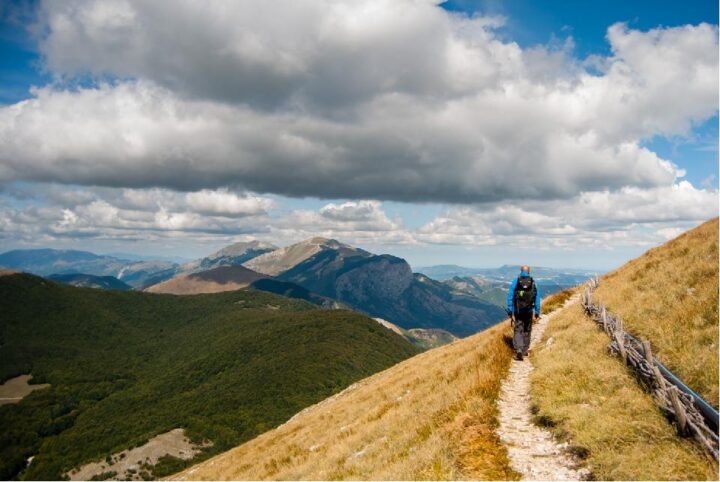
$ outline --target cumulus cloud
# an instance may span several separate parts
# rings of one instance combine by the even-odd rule
[[[617,191],[591,192],[583,193],[571,200],[530,202],[519,205],[468,206],[452,208],[420,228],[415,235],[419,242],[446,244],[528,246],[551,248],[564,248],[611,247],[621,245],[647,246],[664,241],[690,227],[717,215],[718,190],[696,189],[685,180],[671,186],[648,189],[629,187]]]
[[[135,189],[81,188],[66,189],[56,185],[37,185],[33,187],[11,191],[0,197],[0,240],[35,244],[39,241],[47,242],[59,239],[146,239],[169,237],[202,237],[219,238],[250,233],[260,235],[269,231],[267,211],[277,204],[271,199],[253,195],[241,195],[224,190],[182,193],[161,189],[139,190]],[[23,200],[23,207],[16,204],[19,199]]]
[[[352,201],[339,204],[329,203],[317,210],[300,209],[292,211],[288,214],[272,220],[270,228],[273,238],[282,243],[289,244],[304,239],[316,236],[321,236],[338,239],[346,242],[364,246],[373,245],[415,244],[413,233],[405,227],[400,219],[390,219],[384,210],[381,202],[370,200]]]
[[[241,216],[264,213],[275,205],[273,201],[267,198],[263,198],[258,196],[244,197],[239,196],[226,190],[207,190],[185,194],[185,200],[191,209],[202,214],[226,216]]]
[[[61,83],[35,90],[31,99],[0,109],[0,182],[20,179],[133,188],[159,187],[189,191],[230,187],[289,196],[464,203],[527,199],[571,199],[583,192],[613,191],[629,186],[652,189],[673,184],[683,172],[641,144],[654,135],[681,135],[717,111],[717,28],[705,24],[640,32],[618,23],[607,30],[612,54],[602,60],[603,71],[597,76],[572,56],[571,42],[558,49],[538,47],[526,50],[495,35],[499,20],[450,14],[431,2],[406,0],[349,2],[135,2],[119,0],[48,2],[41,5],[44,33],[40,44],[48,67],[61,81],[89,75],[110,81],[90,88],[64,89]],[[223,202],[202,201],[217,210]]]
[[[247,194],[241,196],[224,190],[181,193],[163,189],[65,188],[55,185],[35,185],[0,195],[0,243],[21,243],[27,245],[54,245],[59,242],[95,240],[140,241],[185,240],[189,242],[205,241],[219,247],[240,240],[260,239],[283,245],[320,235],[362,245],[413,243],[412,233],[406,230],[399,219],[393,220],[388,217],[379,201],[366,200],[327,204],[318,209],[290,209],[274,200]],[[22,198],[23,206],[17,205]]]
[[[219,213],[186,200],[195,198],[212,200],[235,194],[226,191],[183,193],[157,189],[148,190],[79,188],[63,191],[56,186],[41,186],[42,194],[18,191],[0,196],[0,241],[41,245],[66,240],[142,240],[146,242],[171,239],[198,242],[202,240],[218,247],[239,240],[259,239],[285,246],[314,236],[323,236],[360,246],[374,246],[377,250],[393,252],[392,246],[424,246],[436,244],[469,246],[496,246],[547,249],[611,249],[623,246],[647,247],[662,242],[715,215],[718,203],[718,192],[694,187],[685,180],[671,186],[646,189],[630,187],[615,191],[583,193],[570,200],[534,201],[516,204],[499,203],[452,206],[419,228],[410,228],[399,218],[390,218],[381,201],[369,200],[328,203],[316,209],[294,209],[277,201],[249,194],[235,196],[254,207],[254,199],[269,209],[241,215]],[[23,207],[14,206],[13,199],[23,199]]]

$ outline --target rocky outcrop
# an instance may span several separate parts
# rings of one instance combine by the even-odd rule
[[[408,289],[413,281],[413,276],[410,266],[403,260],[390,256],[372,256],[367,261],[340,275],[336,278],[335,285],[336,297],[341,300],[350,304],[361,306],[368,303],[373,303],[379,299],[397,299]]]
[[[457,296],[449,286],[419,274],[413,274],[410,266],[404,259],[388,255],[373,255],[362,250],[350,249],[339,243],[340,249],[323,249],[277,277],[298,284],[310,290],[335,299],[371,316],[385,319],[403,328],[436,328],[446,330],[457,336],[466,336],[485,328],[504,318],[504,310],[467,295]]]
[[[324,253],[338,254],[342,257],[349,257],[369,255],[367,252],[339,242],[335,240],[319,237],[315,237],[290,246],[266,253],[251,260],[244,265],[255,271],[274,276],[293,269],[317,255]]]
[[[269,243],[258,241],[252,241],[248,242],[239,242],[228,246],[203,258],[187,263],[182,266],[182,271],[186,273],[190,273],[202,271],[224,266],[241,265],[248,261],[264,254],[278,249],[277,247]]]

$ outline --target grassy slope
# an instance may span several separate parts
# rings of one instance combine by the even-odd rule
[[[567,308],[551,321],[538,348],[531,356],[535,368],[531,380],[531,394],[539,422],[550,425],[560,438],[568,440],[586,459],[597,480],[670,480],[699,479],[718,480],[717,466],[692,441],[676,437],[674,429],[656,406],[651,397],[641,389],[634,377],[619,359],[608,356],[608,337],[587,318],[577,303]],[[551,337],[555,341],[548,347],[545,342]]]
[[[300,414],[284,425],[228,452],[200,464],[172,478],[209,479],[450,479],[464,478],[485,479],[514,479],[518,477],[509,468],[506,451],[495,434],[496,420],[496,401],[501,381],[510,365],[511,353],[503,337],[509,327],[504,323],[484,332],[418,355],[359,383],[355,387]]]
[[[184,426],[194,438],[214,441],[210,454],[227,449],[287,420],[291,415],[362,378],[382,370],[418,352],[416,348],[368,318],[353,312],[318,310],[306,302],[252,290],[208,295],[180,296],[74,288],[27,275],[0,276],[0,342],[2,346],[1,381],[22,373],[33,373],[35,383],[48,382],[52,387],[34,392],[17,405],[0,406],[0,479],[15,476],[29,455],[38,455],[23,476],[30,479],[58,478],[66,469],[145,441],[156,434]]]
[[[650,339],[655,355],[690,386],[717,408],[718,401],[718,219],[715,218],[630,262],[619,269],[603,277],[595,298],[605,303],[611,311],[621,314],[625,322],[626,329],[637,336]]]
[[[360,382],[355,387],[306,410],[284,425],[173,477],[192,480],[203,479],[439,479],[514,480],[520,476],[510,468],[506,450],[497,436],[497,400],[501,383],[511,363],[509,322],[505,321],[483,332],[425,352]],[[546,304],[549,312],[561,305],[570,294],[564,293],[549,298]]]

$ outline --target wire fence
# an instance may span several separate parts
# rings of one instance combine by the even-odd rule
[[[618,315],[610,313],[602,303],[594,304],[592,300],[592,294],[599,285],[599,278],[593,278],[582,294],[582,304],[586,314],[602,328],[611,339],[610,350],[618,355],[625,363],[633,368],[641,381],[650,392],[658,405],[675,420],[678,432],[681,436],[693,436],[718,461],[718,412],[706,401],[686,385],[653,356],[649,340],[639,340],[625,331],[622,318]]]

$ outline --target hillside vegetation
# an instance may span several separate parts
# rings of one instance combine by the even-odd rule
[[[556,434],[573,445],[579,454],[585,457],[596,478],[617,480],[654,479],[699,479],[718,480],[718,465],[691,440],[680,438],[648,393],[643,390],[629,368],[608,353],[609,337],[581,312],[577,303],[550,321],[539,349],[531,356],[536,369],[532,378],[532,396],[539,421],[552,427]],[[602,278],[592,299],[604,301],[610,310],[623,316],[626,330],[651,341],[655,354],[704,396],[717,405],[718,362],[717,355],[718,313],[718,220],[714,219],[647,253]]]
[[[304,410],[285,424],[238,447],[173,476],[172,479],[201,480],[229,479],[260,480],[274,479],[325,480],[359,479],[394,480],[449,480],[453,479],[516,480],[520,476],[510,468],[506,449],[496,434],[498,424],[496,403],[502,381],[508,372],[512,357],[509,322],[505,321],[483,332],[425,352],[353,385],[341,393]],[[549,298],[549,306],[559,306]]]
[[[645,254],[603,277],[593,299],[605,303],[610,310],[623,316],[626,331],[650,340],[655,355],[667,366],[714,406],[718,408],[718,219],[715,218],[661,246],[650,250]]]
[[[509,468],[506,450],[494,432],[497,423],[495,401],[511,360],[511,351],[503,338],[509,325],[504,323],[484,332],[423,353],[358,383],[338,395],[305,410],[280,427],[172,477],[191,480],[266,479],[338,480],[343,479],[388,479],[392,480],[473,478],[478,479],[518,479],[517,475]]]
[[[0,406],[0,478],[59,479],[66,470],[143,443],[157,434],[183,427],[193,440],[213,443],[201,457],[226,450],[286,421],[290,416],[363,378],[391,366],[419,351],[402,338],[359,313],[342,310],[317,310],[314,305],[251,289],[208,295],[177,296],[121,291],[106,291],[62,285],[26,274],[12,274],[0,277],[0,343],[2,347],[1,382],[21,374],[32,374],[32,383],[50,383],[50,387],[35,391],[17,404]],[[183,468],[183,461],[168,459],[153,475],[158,476]],[[24,471],[29,456],[36,456]]]
[[[50,280],[78,287],[83,287],[103,289],[129,290],[133,288],[129,285],[112,276],[99,276],[76,273],[71,273],[69,274],[55,274],[48,277]]]
[[[608,336],[581,312],[580,303],[575,303],[551,320],[537,349],[531,356],[535,369],[531,377],[531,397],[536,409],[538,422],[549,426],[561,440],[569,442],[579,456],[584,457],[596,480],[718,480],[717,464],[691,440],[678,437],[674,428],[658,409],[650,395],[641,388],[634,376],[621,360],[608,355]]]

